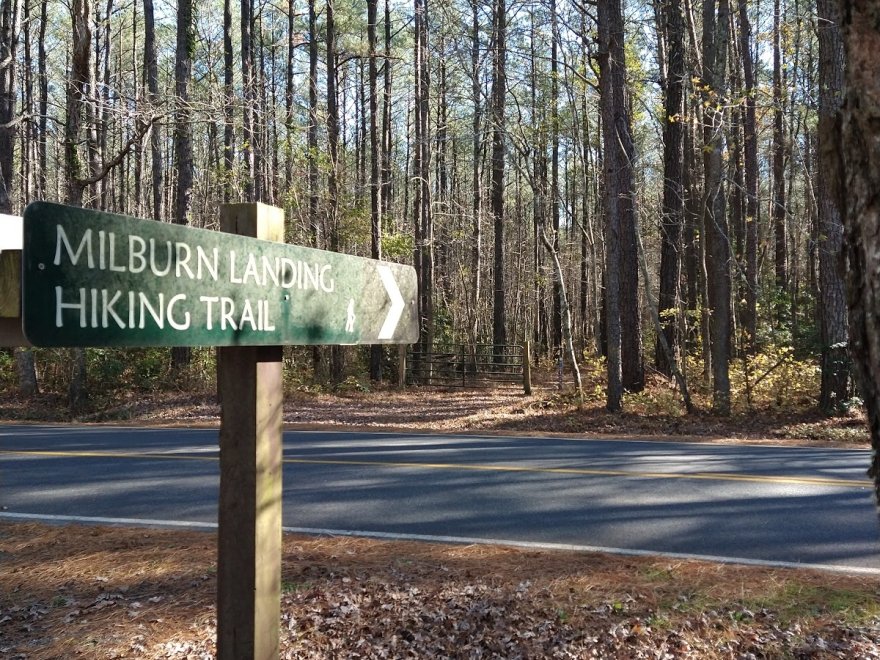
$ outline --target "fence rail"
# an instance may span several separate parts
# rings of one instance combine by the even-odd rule
[[[485,388],[504,386],[522,386],[528,393],[528,351],[525,345],[459,344],[435,345],[431,350],[425,350],[417,345],[410,348],[406,357],[406,383],[410,385],[431,385],[444,387]]]

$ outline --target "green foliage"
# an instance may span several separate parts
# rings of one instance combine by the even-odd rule
[[[0,351],[0,390],[10,390],[17,386],[17,375],[15,367],[14,356],[11,350]]]
[[[444,305],[436,305],[434,312],[434,340],[435,344],[450,344],[457,343],[456,340],[452,312],[448,306]]]
[[[773,406],[778,407],[790,407],[813,401],[820,389],[820,368],[814,359],[798,360],[791,346],[771,344],[763,347],[760,352],[732,362],[730,372],[732,401],[748,408]]]
[[[383,255],[385,259],[395,261],[404,261],[409,259],[414,253],[414,237],[410,234],[402,232],[396,233],[384,233],[381,242]]]

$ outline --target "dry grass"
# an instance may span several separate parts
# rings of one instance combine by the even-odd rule
[[[495,658],[603,657],[624,658],[876,658],[880,657],[880,579],[645,558],[624,558],[582,553],[526,551],[487,546],[454,546],[365,540],[285,536],[283,553],[282,658],[410,657]],[[0,656],[7,658],[200,658],[214,655],[215,535],[207,533],[123,528],[62,527],[25,523],[0,523]]]

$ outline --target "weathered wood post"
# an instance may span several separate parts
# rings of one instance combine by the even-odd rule
[[[222,397],[220,440],[220,479],[217,590],[217,657],[223,660],[266,660],[278,658],[280,615],[282,480],[282,346],[236,346],[220,348],[218,371],[218,388]],[[221,205],[221,231],[280,242],[285,238],[283,210],[259,204]]]
[[[398,347],[398,389],[405,389],[406,381],[406,366],[407,344],[400,344]]]
[[[525,395],[531,395],[532,391],[531,374],[531,345],[529,340],[526,340],[523,345],[523,386]]]

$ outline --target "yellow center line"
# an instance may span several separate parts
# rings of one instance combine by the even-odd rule
[[[592,476],[610,476],[645,479],[672,479],[730,481],[852,488],[868,488],[873,486],[872,481],[822,477],[771,475],[756,475],[716,472],[667,472],[567,467],[553,467],[421,462],[346,459],[305,458],[284,458],[283,462],[288,464],[358,466],[439,470],[465,470],[490,472],[554,474]],[[200,461],[218,461],[219,455],[192,455],[172,453],[86,451],[5,450],[0,450],[0,454],[47,457],[158,459]]]

